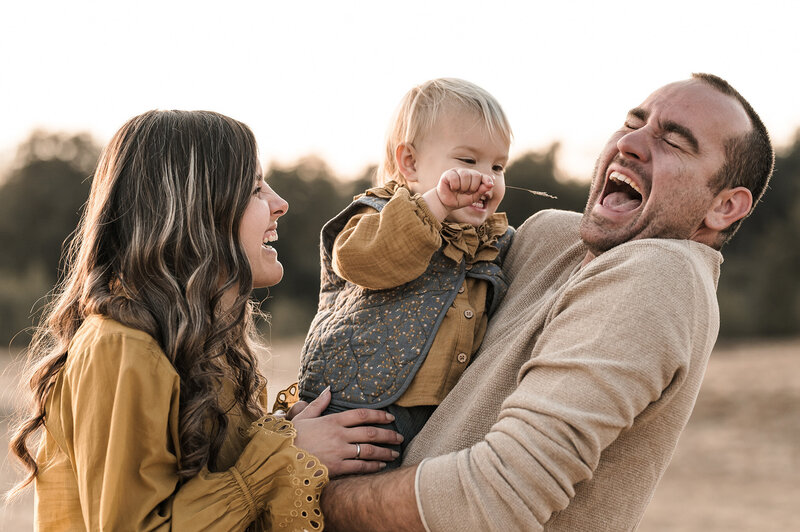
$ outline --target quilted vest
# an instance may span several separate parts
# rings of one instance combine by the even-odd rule
[[[442,252],[445,244],[433,254],[427,269],[421,276],[401,286],[383,290],[370,290],[346,281],[335,274],[332,267],[332,251],[334,240],[352,216],[365,204],[380,211],[389,200],[363,195],[325,225],[321,233],[321,285],[318,310],[303,346],[299,383],[301,397],[308,400],[317,396],[329,385],[332,392],[332,405],[348,408],[369,407],[380,408],[395,402],[406,390],[424,361],[440,325],[466,277],[482,279],[489,283],[487,308],[490,316],[507,291],[508,282],[501,268],[503,259],[509,247],[514,230],[510,228],[493,244],[501,250],[493,261],[476,262],[468,269],[464,258],[457,265]]]

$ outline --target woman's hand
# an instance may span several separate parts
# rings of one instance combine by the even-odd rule
[[[385,467],[385,462],[396,459],[400,454],[395,451],[372,443],[381,443],[398,445],[404,437],[394,431],[363,425],[386,424],[394,420],[394,416],[383,411],[368,409],[358,409],[321,416],[331,400],[330,390],[326,389],[319,397],[303,408],[300,413],[289,412],[297,434],[295,445],[317,456],[328,469],[331,477],[349,474],[356,474],[377,472]]]

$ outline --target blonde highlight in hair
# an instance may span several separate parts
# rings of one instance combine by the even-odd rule
[[[216,398],[223,378],[233,381],[235,401],[254,416],[262,413],[257,398],[264,383],[256,368],[254,315],[258,312],[249,298],[253,282],[249,264],[238,237],[240,221],[261,173],[255,140],[247,126],[223,115],[204,111],[151,111],[131,119],[115,134],[103,153],[93,177],[90,195],[75,237],[65,257],[65,278],[56,289],[28,351],[32,367],[30,381],[34,399],[32,411],[18,426],[9,447],[28,470],[28,476],[14,491],[21,489],[35,478],[38,468],[27,441],[46,423],[45,401],[66,361],[69,342],[88,315],[100,314],[147,333],[157,341],[180,376],[179,427],[180,454],[179,475],[183,480],[193,477],[205,467],[213,467],[227,428],[226,411]],[[233,300],[221,304],[225,293],[235,293]]]
[[[387,132],[383,160],[376,173],[377,185],[383,185],[390,180],[405,183],[404,177],[399,170],[395,157],[398,146],[418,142],[431,130],[445,108],[454,108],[458,112],[472,112],[481,119],[490,135],[496,135],[509,145],[512,138],[512,130],[505,114],[497,100],[485,90],[470,82],[455,78],[438,78],[426,82],[413,88],[404,95],[394,114]]]

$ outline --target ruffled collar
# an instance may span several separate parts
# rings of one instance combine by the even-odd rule
[[[508,221],[505,213],[494,213],[482,225],[476,228],[470,224],[445,221],[441,223],[442,228],[440,233],[445,245],[442,251],[447,257],[456,262],[466,259],[467,263],[471,263],[479,261],[491,261],[499,254],[499,250],[495,245],[497,241],[508,229]],[[383,186],[369,189],[364,194],[384,199],[391,199],[399,188],[408,188],[394,181],[390,181]],[[419,202],[422,196],[414,195],[412,199]]]

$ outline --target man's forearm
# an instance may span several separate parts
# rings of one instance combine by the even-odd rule
[[[337,531],[416,531],[425,532],[418,512],[415,493],[415,479],[417,466],[411,466],[380,474],[352,477],[332,481],[323,491],[321,503],[325,519],[326,530]]]

